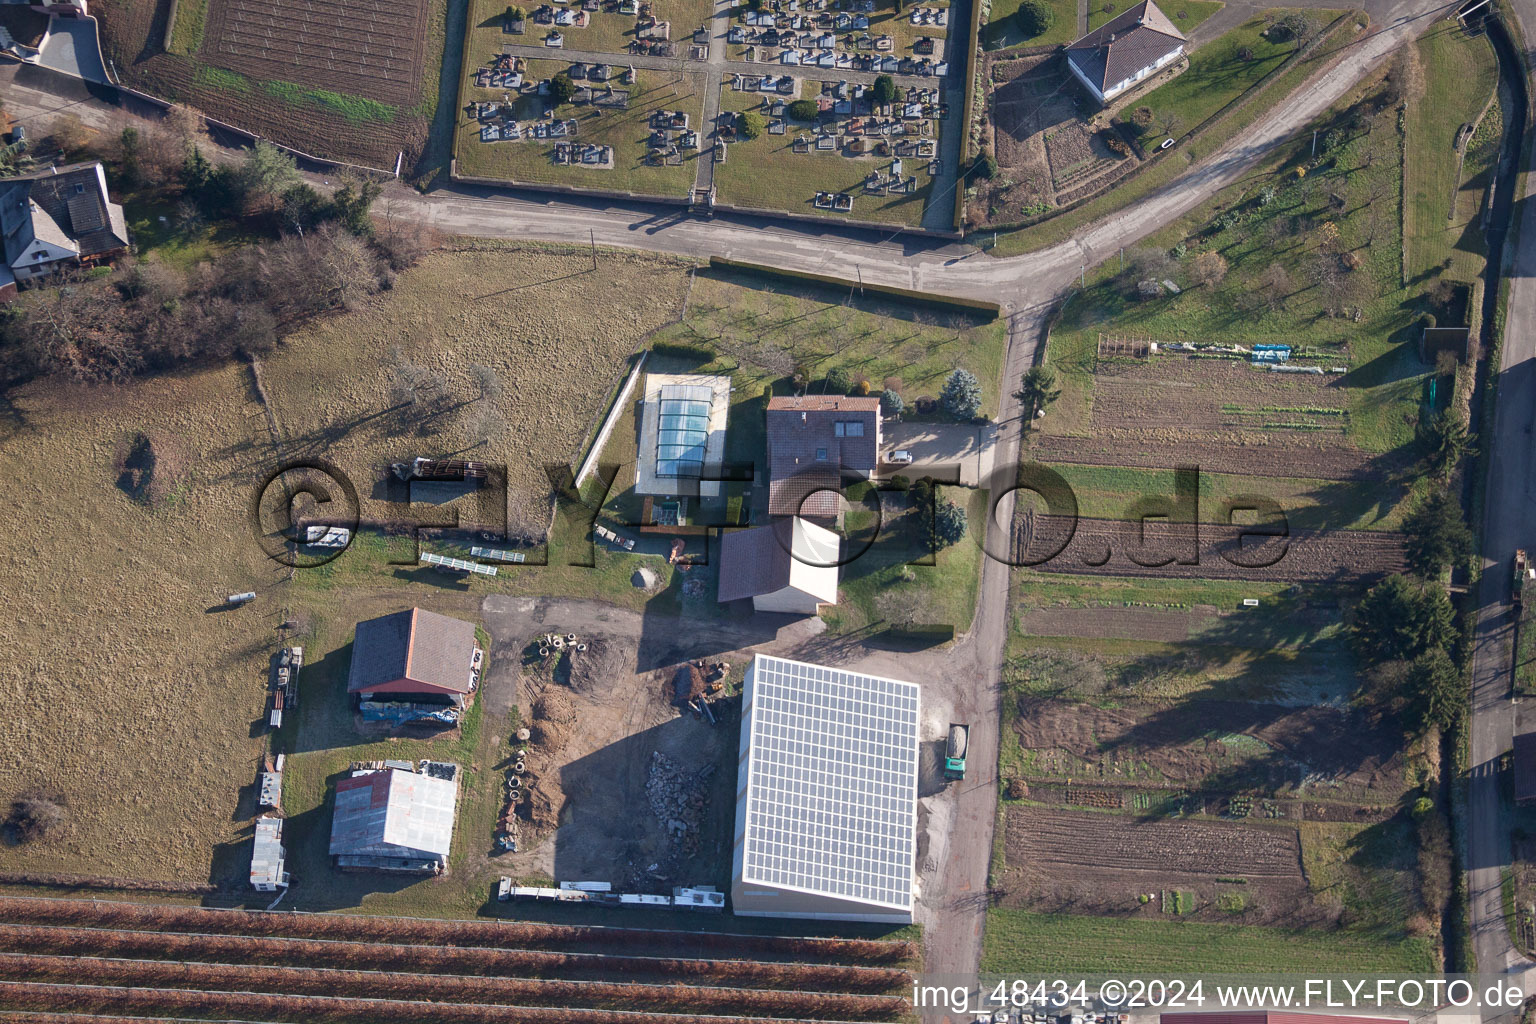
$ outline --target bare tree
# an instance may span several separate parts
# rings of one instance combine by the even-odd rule
[[[471,375],[475,381],[482,399],[495,399],[500,397],[502,390],[499,375],[495,369],[484,364],[474,363],[469,366]]]
[[[1214,288],[1225,278],[1228,268],[1228,262],[1220,253],[1209,251],[1198,255],[1192,263],[1190,272],[1191,280],[1198,286]]]
[[[505,423],[495,406],[485,402],[475,402],[466,415],[466,427],[476,444],[485,445],[496,439],[505,430]]]
[[[67,112],[54,118],[50,126],[49,134],[53,143],[67,159],[74,159],[82,154],[90,143],[93,134],[84,124],[78,115],[72,112]]]
[[[1288,270],[1281,263],[1270,263],[1260,275],[1257,282],[1259,292],[1263,297],[1269,308],[1273,310],[1283,308],[1286,299],[1294,290],[1294,282]]]
[[[13,799],[10,814],[6,823],[19,842],[28,842],[42,839],[65,823],[67,802],[62,796],[29,791]]]

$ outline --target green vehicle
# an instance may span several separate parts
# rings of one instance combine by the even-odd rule
[[[968,725],[952,723],[949,728],[945,760],[945,777],[949,780],[963,780],[965,773],[966,760],[968,741]]]

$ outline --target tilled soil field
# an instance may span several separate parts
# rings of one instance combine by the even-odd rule
[[[311,154],[391,169],[398,152],[405,151],[405,167],[413,167],[426,145],[429,121],[415,112],[413,104],[402,104],[390,120],[351,120],[340,112],[309,104],[300,108],[266,91],[260,82],[247,81],[239,88],[188,58],[165,52],[162,47],[170,4],[164,0],[115,0],[92,10],[100,19],[102,47],[125,85],[163,99],[189,104],[213,117]],[[322,85],[328,70],[324,67],[291,65],[281,72],[262,70],[256,75],[295,83],[306,88]],[[419,89],[424,46],[409,88]],[[204,53],[212,53],[215,40],[211,32],[205,36]],[[374,82],[373,90],[398,88],[390,83]],[[220,55],[217,62],[235,67],[226,56]]]
[[[1012,806],[1007,811],[1005,838],[1007,904],[1040,910],[1117,915],[1156,916],[1175,913],[1171,893],[1180,889],[1194,897],[1180,915],[1231,920],[1234,910],[1217,908],[1216,900],[1225,894],[1240,893],[1244,923],[1315,923],[1322,913],[1312,907],[1301,865],[1300,842],[1295,828],[1199,821],[1141,820],[1127,816]]]
[[[1226,436],[1236,440],[1251,432],[1287,434],[1341,433],[1347,426],[1349,397],[1336,376],[1266,372],[1239,360],[1161,356],[1143,360],[1111,360],[1100,362],[1095,375],[1094,421],[1096,433],[1127,430],[1206,438]]]
[[[1143,523],[1084,518],[1074,521],[1060,516],[1026,514],[1016,520],[1013,552],[1014,565],[1032,561],[1058,547],[1063,538],[1071,537],[1059,554],[1032,567],[1043,572],[1087,575],[1283,582],[1369,582],[1406,568],[1401,534],[1383,531],[1318,530],[1291,529],[1286,537],[1260,537],[1240,526],[1204,523],[1196,527],[1151,521]]]
[[[1394,806],[1402,793],[1404,764],[1399,741],[1388,729],[1371,725],[1353,710],[1324,706],[1296,707],[1240,701],[1202,700],[1195,704],[1167,705],[1130,701],[1110,707],[1051,699],[1021,698],[1010,724],[1020,748],[1029,755],[1029,779],[1070,779],[1074,782],[1151,789],[1187,789],[1223,792],[1256,789],[1290,797],[1310,795],[1328,800]]]
[[[414,104],[420,87],[429,5],[405,0],[342,0],[338,3],[311,4],[294,0],[211,0],[203,53],[220,65],[255,78],[284,80],[369,98],[402,107]]]
[[[1407,469],[1409,458],[1399,453],[1373,453],[1339,445],[1336,433],[1326,445],[1313,438],[1300,438],[1289,432],[1247,439],[1240,443],[1182,438],[1169,441],[1134,442],[1112,436],[1079,437],[1038,433],[1029,436],[1028,456],[1035,461],[1047,464],[1074,464],[1144,468],[1171,468],[1190,464],[1208,472],[1258,476],[1335,480],[1382,479]]]

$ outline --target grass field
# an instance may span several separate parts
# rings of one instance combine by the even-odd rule
[[[1367,24],[1363,11],[1344,18],[1344,11],[1312,10],[1313,17],[1335,19],[1324,32],[1325,37],[1307,59],[1292,63],[1254,90],[1241,109],[1231,113],[1219,124],[1211,127],[1196,143],[1180,148],[1112,190],[1043,222],[998,235],[997,244],[989,250],[996,256],[1008,256],[1048,247],[1071,237],[1077,230],[1161,188],[1184,172],[1200,156],[1212,153],[1271,109],[1333,59],[1335,46],[1354,35],[1355,28]]]
[[[1142,138],[1143,147],[1152,152],[1167,137],[1179,137],[1199,126],[1208,118],[1277,70],[1295,49],[1295,41],[1271,42],[1265,34],[1264,18],[1256,18],[1191,52],[1188,69],[1184,73],[1147,94],[1121,113],[1122,118],[1143,107],[1151,111],[1151,120]]]
[[[1297,146],[1206,206],[1147,239],[1146,247],[1187,254],[1175,264],[1181,269],[1200,252],[1218,252],[1229,268],[1219,285],[1146,301],[1130,298],[1117,261],[1102,265],[1097,280],[1071,301],[1052,337],[1047,359],[1057,367],[1065,386],[1057,423],[1047,429],[1073,433],[1087,428],[1091,420],[1091,381],[1099,332],[1134,333],[1167,341],[1221,339],[1226,343],[1293,342],[1304,337],[1309,350],[1352,368],[1340,383],[1349,396],[1344,437],[1356,448],[1383,453],[1411,441],[1416,408],[1431,369],[1419,362],[1412,342],[1422,287],[1400,288],[1399,228],[1391,203],[1401,190],[1400,136],[1391,110],[1355,120],[1340,107],[1322,137],[1325,158],[1299,179],[1295,171],[1310,160],[1308,146]],[[1329,248],[1359,261],[1358,268],[1324,286],[1318,276],[1333,256]],[[1266,303],[1260,279],[1277,267],[1284,271],[1283,288]],[[1360,309],[1359,319],[1325,315],[1341,305]]]
[[[909,194],[874,196],[863,194],[862,183],[871,171],[888,172],[892,162],[890,158],[844,156],[839,152],[794,153],[791,148],[797,136],[812,136],[810,125],[791,122],[786,135],[771,135],[765,131],[758,139],[731,144],[725,164],[716,164],[714,177],[719,203],[813,215],[827,213],[815,209],[813,202],[817,191],[849,192],[856,196],[851,214],[830,216],[917,226],[922,224],[925,208],[934,190],[927,159],[905,158],[903,175],[917,177],[916,190]],[[763,102],[760,94],[738,91],[727,87],[722,89],[721,110],[742,111],[756,108]],[[802,80],[803,98],[811,98],[815,79]]]
[[[1005,907],[988,910],[982,964],[983,972],[1008,975],[1051,972],[1105,973],[1124,978],[1133,974],[1192,978],[1216,973],[1411,974],[1436,970],[1431,940],[1372,936],[1346,932],[1333,934],[1173,921],[1129,921],[1095,917],[1039,914]]]
[[[203,39],[207,13],[208,0],[176,0],[174,8],[174,20],[170,39],[167,48],[170,52],[184,56],[194,56],[201,46]]]
[[[1492,131],[1473,139],[1464,167],[1453,148],[1462,124],[1474,122],[1493,96],[1497,81],[1497,60],[1486,36],[1469,36],[1453,25],[1438,23],[1420,38],[1414,51],[1421,87],[1410,94],[1408,106],[1404,213],[1407,257],[1404,280],[1417,283],[1442,274],[1454,280],[1470,282],[1481,274],[1485,263],[1483,234],[1478,223],[1497,154],[1498,103],[1492,107]]]
[[[996,50],[1022,46],[1035,47],[1068,43],[1077,37],[1077,0],[1046,0],[1053,12],[1052,25],[1044,32],[1032,37],[1025,37],[1016,17],[1023,0],[1000,0],[991,6],[989,20],[982,30],[982,40],[985,50]]]
[[[896,628],[940,624],[953,626],[957,634],[968,631],[974,615],[982,554],[980,543],[985,528],[988,505],[987,492],[958,488],[940,488],[940,500],[952,500],[968,507],[968,537],[931,555],[916,526],[916,512],[892,495],[883,502],[880,536],[863,554],[841,569],[838,607],[823,615],[833,632],[843,633],[883,626]],[[850,522],[849,533],[853,545],[870,544],[869,528],[857,529]],[[934,565],[908,565],[913,561],[934,559]]]
[[[1222,8],[1225,4],[1211,0],[1174,0],[1162,8],[1164,12],[1186,36],[1198,25]],[[1133,0],[1088,0],[1088,24],[1090,31],[1111,20],[1133,4]]]

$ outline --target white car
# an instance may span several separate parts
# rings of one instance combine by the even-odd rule
[[[914,461],[914,455],[908,450],[897,450],[890,453],[887,458],[887,462],[891,464],[899,464],[903,465],[910,464]]]

